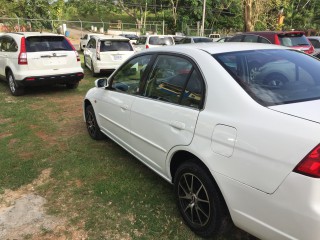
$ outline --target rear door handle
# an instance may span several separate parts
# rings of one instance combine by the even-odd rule
[[[180,130],[184,130],[185,128],[185,123],[177,121],[173,121],[170,123],[170,127],[171,126],[175,128]]]

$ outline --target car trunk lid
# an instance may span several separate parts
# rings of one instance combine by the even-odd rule
[[[320,100],[315,100],[311,101],[308,101],[296,103],[287,104],[272,106],[269,107],[270,109],[287,114],[293,116],[307,120],[318,123],[320,123],[320,111],[315,111],[315,109],[317,109],[320,104]]]

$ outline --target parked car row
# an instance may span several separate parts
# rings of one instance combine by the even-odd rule
[[[83,104],[83,113],[89,135],[96,140],[109,137],[166,180],[173,184],[177,207],[185,223],[198,235],[206,238],[215,236],[231,221],[240,228],[261,239],[296,239],[311,240],[318,239],[320,234],[320,115],[318,110],[320,103],[320,61],[301,51],[292,51],[293,48],[269,44],[227,42],[223,44],[204,43],[200,44],[180,44],[172,47],[152,48],[137,53],[129,58],[108,78],[97,79],[94,87],[87,92]],[[289,36],[285,35],[276,37],[293,40],[302,41],[301,36]]]
[[[14,33],[5,33],[0,36],[0,77],[8,82],[9,88],[12,94],[16,96],[23,94],[26,86],[61,84],[65,84],[67,88],[76,88],[81,80],[84,76],[78,53],[68,39],[62,35],[48,33],[30,32],[18,32]]]

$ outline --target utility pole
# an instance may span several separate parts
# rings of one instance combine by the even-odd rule
[[[205,19],[206,5],[206,0],[203,0],[203,10],[202,19],[202,23],[201,27],[200,36],[204,36],[204,29]]]

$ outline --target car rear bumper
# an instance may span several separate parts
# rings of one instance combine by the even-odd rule
[[[73,84],[79,82],[82,78],[83,80],[84,74],[81,72],[75,72],[77,73],[62,74],[58,75],[42,76],[28,76],[21,80],[17,80],[16,83],[20,86],[39,86],[43,85],[60,84]]]
[[[279,240],[286,239],[300,239],[309,240],[318,239],[320,234],[320,180],[295,173],[290,173],[276,191],[272,194],[268,194],[230,179],[222,175],[211,172],[215,175],[218,185],[223,186],[221,190],[225,198],[231,215],[235,225],[262,239],[275,239]]]

